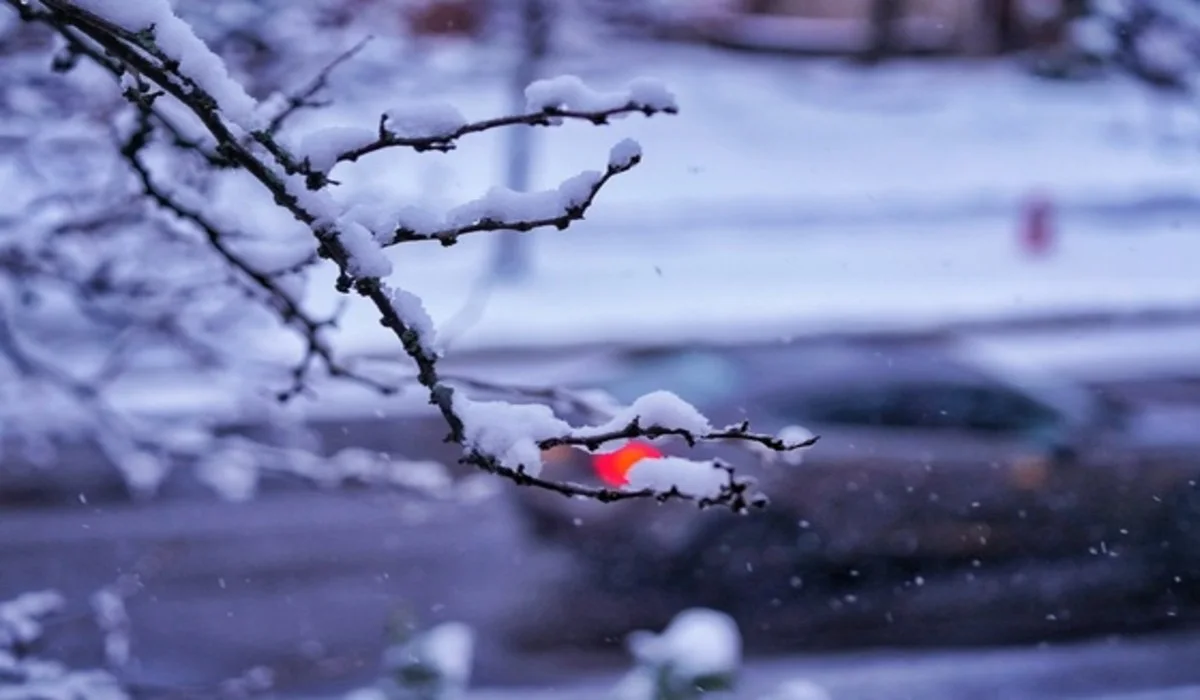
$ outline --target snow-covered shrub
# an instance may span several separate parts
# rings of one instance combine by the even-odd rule
[[[1195,90],[1197,71],[1200,67],[1200,3],[1193,0],[1092,0],[1086,13],[1075,21],[1070,29],[1070,37],[1075,47],[1085,55],[1158,89],[1190,93]]]
[[[45,618],[60,612],[65,604],[63,597],[55,591],[40,591],[23,594],[12,600],[0,602],[0,700],[128,700],[129,696],[114,676],[103,670],[72,670],[58,662],[37,656],[32,650],[43,635]]]
[[[401,244],[452,245],[465,235],[565,228],[584,217],[608,181],[638,166],[642,150],[633,140],[617,140],[606,163],[538,193],[499,188],[446,211],[430,211],[407,202],[371,201],[342,187],[339,174],[364,158],[386,158],[389,151],[449,151],[476,133],[505,128],[552,127],[572,120],[604,125],[624,116],[675,113],[675,96],[657,80],[639,79],[618,90],[598,91],[567,75],[528,86],[526,109],[517,114],[473,121],[450,104],[402,104],[372,118],[304,134],[292,133],[295,116],[328,100],[340,58],[295,90],[258,100],[166,0],[3,0],[17,14],[3,14],[0,29],[17,37],[38,36],[34,49],[12,53],[4,68],[19,75],[5,102],[23,142],[41,149],[12,168],[14,190],[0,214],[0,385],[15,394],[0,422],[6,434],[50,423],[93,439],[139,492],[152,493],[174,463],[190,461],[216,489],[234,500],[253,496],[261,468],[286,469],[325,483],[318,466],[245,438],[229,438],[190,418],[131,412],[113,399],[112,384],[129,374],[181,369],[220,396],[260,402],[267,386],[284,402],[320,383],[349,384],[387,396],[413,383],[364,370],[347,361],[326,332],[337,321],[312,311],[308,283],[317,273],[332,269],[336,291],[370,308],[414,366],[416,384],[446,423],[449,440],[463,446],[461,462],[524,485],[608,501],[635,498],[683,499],[741,509],[764,502],[729,465],[676,459],[646,465],[628,488],[598,489],[541,478],[541,451],[561,445],[594,451],[621,440],[672,435],[695,441],[740,441],[783,452],[807,446],[751,432],[746,424],[715,427],[673,396],[665,414],[657,402],[597,426],[570,426],[547,406],[478,400],[469,384],[443,374],[436,324],[417,297],[392,278],[392,251]],[[64,87],[41,72],[52,56]],[[281,351],[277,332],[291,334]],[[63,144],[46,139],[61,131]]]
[[[689,700],[733,690],[741,662],[742,646],[740,633],[734,620],[724,613],[704,608],[695,608],[680,612],[661,634],[644,631],[634,632],[628,639],[629,649],[635,660],[635,667],[618,686],[616,693],[619,700]]]
[[[469,685],[473,659],[475,632],[470,626],[457,622],[446,622],[424,630],[417,629],[410,625],[402,625],[394,631],[396,637],[383,653],[383,678],[373,686],[355,690],[345,696],[345,700],[454,700],[464,695]]]

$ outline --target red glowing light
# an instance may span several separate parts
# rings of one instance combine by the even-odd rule
[[[643,459],[650,458],[661,458],[664,454],[650,443],[631,441],[616,451],[609,453],[597,454],[593,456],[594,467],[599,477],[607,484],[611,486],[623,486],[628,483],[627,475],[634,465]]]

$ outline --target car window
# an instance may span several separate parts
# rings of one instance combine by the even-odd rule
[[[875,387],[847,387],[832,391],[820,391],[799,396],[793,394],[777,395],[766,399],[767,410],[788,422],[867,426],[879,426],[885,424],[889,396],[887,392]]]
[[[688,351],[648,356],[634,360],[629,370],[606,382],[601,387],[620,401],[628,403],[647,393],[660,390],[670,391],[693,404],[708,406],[730,397],[743,383],[744,371],[733,359],[714,352]]]
[[[969,389],[953,385],[931,384],[906,384],[897,387],[890,398],[885,409],[885,424],[893,427],[916,428],[968,428],[974,396]]]
[[[1004,388],[945,383],[901,383],[887,386],[840,389],[836,391],[818,392],[802,397],[778,397],[771,401],[773,413],[789,420],[844,425],[931,429],[952,429],[994,433],[1030,433],[1051,430],[1060,422],[1060,416],[1050,408],[1030,398]]]
[[[975,398],[969,418],[969,427],[975,430],[995,432],[1008,432],[1012,433],[1033,431],[1057,423],[1057,414],[1050,409],[1027,397],[1011,392],[986,389],[974,390]]]

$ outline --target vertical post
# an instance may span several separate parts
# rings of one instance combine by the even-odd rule
[[[1043,258],[1049,256],[1056,237],[1053,202],[1048,192],[1033,192],[1026,199],[1022,206],[1019,234],[1022,252],[1031,258]]]
[[[510,89],[510,109],[514,114],[525,111],[524,89],[536,79],[549,49],[551,22],[549,0],[515,0],[520,3],[519,14],[519,56],[511,77]],[[514,231],[502,231],[495,240],[491,274],[496,281],[517,282],[529,276],[531,264],[527,247],[529,242],[527,235]],[[534,126],[516,126],[509,129],[506,160],[506,187],[516,191],[526,191],[529,186]]]
[[[868,36],[868,43],[860,57],[863,62],[873,64],[895,56],[903,47],[903,34],[901,23],[906,10],[906,0],[873,0],[870,5]]]

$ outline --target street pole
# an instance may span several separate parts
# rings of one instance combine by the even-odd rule
[[[526,107],[525,88],[538,78],[542,64],[549,50],[551,22],[549,0],[515,0],[521,4],[519,10],[520,38],[519,56],[511,76],[510,91],[510,113],[523,113]],[[531,274],[531,262],[528,250],[528,235],[514,231],[501,231],[495,239],[491,273],[494,280],[511,283],[521,281]],[[508,129],[506,180],[506,186],[514,191],[523,192],[529,189],[534,126],[516,126]]]

